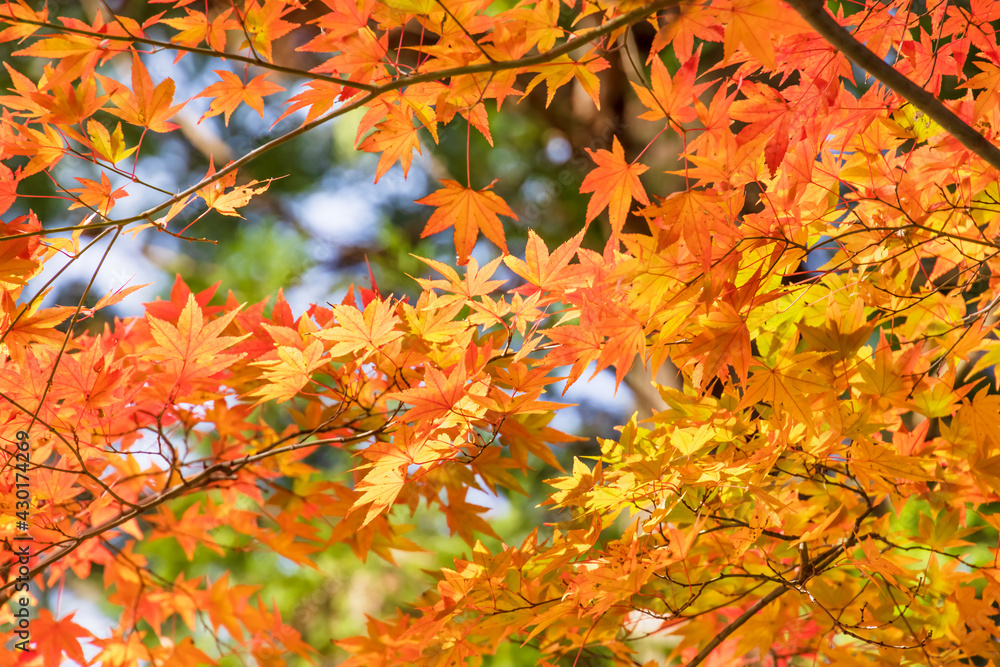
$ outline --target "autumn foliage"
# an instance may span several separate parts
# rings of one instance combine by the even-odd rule
[[[164,579],[139,547],[172,539],[192,558],[197,547],[222,552],[213,536],[221,526],[301,566],[335,543],[348,544],[360,559],[423,548],[406,537],[408,514],[429,507],[468,543],[467,555],[427,580],[427,592],[393,617],[371,618],[366,637],[331,637],[356,666],[476,664],[506,643],[536,647],[543,664],[636,664],[635,643],[653,633],[663,664],[985,665],[999,662],[1000,414],[996,304],[1000,298],[1000,165],[993,145],[1000,122],[1000,6],[987,0],[824,4],[811,0],[620,0],[254,0],[162,3],[162,13],[142,22],[101,9],[91,23],[10,0],[0,5],[11,87],[0,99],[0,226],[0,439],[4,447],[0,530],[4,628],[15,627],[18,520],[29,519],[31,596],[75,578],[99,577],[121,620],[108,636],[93,636],[70,616],[32,606],[32,649],[0,648],[0,664],[54,667],[66,661],[114,666],[215,664],[229,655],[263,666],[324,659],[253,585],[191,573]],[[282,297],[251,305],[175,282],[169,299],[145,304],[145,313],[89,333],[78,324],[128,296],[132,286],[103,295],[95,309],[72,303],[42,307],[45,266],[145,234],[194,235],[207,212],[236,216],[270,185],[240,177],[245,164],[273,147],[355,109],[362,110],[355,148],[379,155],[374,180],[438,142],[440,128],[456,122],[500,145],[490,122],[539,86],[552,104],[565,86],[598,103],[607,58],[643,23],[656,35],[629,77],[654,138],[679,137],[684,149],[673,167],[628,150],[618,137],[591,150],[581,189],[590,201],[575,237],[546,244],[544,222],[529,234],[523,253],[511,253],[505,231],[518,217],[477,162],[424,196],[426,234],[453,233],[456,265],[428,258],[416,299],[401,300],[370,286],[296,314]],[[143,166],[143,137],[177,131],[171,119],[192,101],[177,98],[173,78],[152,75],[148,58],[161,52],[217,59],[204,117],[262,113],[265,98],[282,93],[296,128],[225,164],[138,214],[116,218],[116,204],[158,182]],[[592,456],[553,474],[546,506],[553,519],[517,543],[488,549],[479,538],[497,536],[469,489],[516,492],[528,466],[560,467],[555,450],[576,448],[575,438],[550,426],[564,388],[609,368],[619,384],[641,366],[647,382],[670,366],[680,370],[678,387],[658,386],[662,409],[630,420]],[[57,178],[74,226],[47,226],[20,195],[30,179]],[[322,447],[351,453],[355,464],[332,474],[308,458]],[[652,192],[650,174],[667,169],[684,179],[680,192]],[[287,68],[278,57],[283,42],[312,59],[312,69]],[[604,247],[585,241],[584,228],[604,226]],[[18,474],[30,478],[31,502],[18,501]],[[19,431],[28,435],[30,463],[18,458]]]

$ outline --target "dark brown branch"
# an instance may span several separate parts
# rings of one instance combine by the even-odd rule
[[[830,15],[823,0],[787,0],[788,4],[822,37],[846,57],[927,115],[964,146],[995,168],[1000,171],[1000,150],[971,126],[959,117],[934,96],[899,72],[859,41]]]
[[[793,589],[785,586],[773,590],[755,603],[729,624],[715,637],[703,647],[701,651],[688,662],[685,667],[695,667],[700,664],[730,635],[756,614],[772,602]]]
[[[807,549],[800,549],[800,561],[799,572],[795,580],[784,584],[759,600],[721,630],[719,634],[704,646],[695,657],[684,666],[695,667],[700,664],[728,637],[757,613],[789,590],[796,590],[809,596],[805,588],[805,584],[830,564],[845,551],[858,543],[858,532],[865,519],[872,514],[875,508],[870,506],[867,510],[856,518],[852,531],[843,544],[832,548],[810,559]]]

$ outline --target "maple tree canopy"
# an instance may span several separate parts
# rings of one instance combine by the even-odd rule
[[[21,0],[0,2],[10,86],[0,100],[0,623],[6,632],[26,603],[31,612],[31,646],[0,648],[0,666],[282,664],[329,660],[332,640],[351,655],[348,666],[485,664],[505,644],[533,651],[538,664],[1000,665],[1000,4],[987,0],[154,0],[160,13],[142,20],[96,8],[92,22]],[[425,235],[453,234],[455,265],[427,258],[418,299],[401,300],[372,289],[295,314],[280,293],[265,307],[193,292],[180,280],[140,316],[116,320],[97,334],[77,325],[136,287],[105,293],[92,309],[79,302],[41,307],[58,273],[51,264],[107,252],[139,235],[191,236],[207,212],[238,217],[271,183],[240,174],[250,161],[291,139],[358,109],[357,150],[377,154],[376,181],[397,165],[405,172],[451,122],[502,145],[493,123],[543,84],[547,104],[598,103],[612,55],[626,66],[633,106],[651,133],[644,149],[615,136],[586,150],[581,192],[590,198],[572,239],[546,244],[544,219],[512,253],[504,230],[518,220],[480,160],[421,198]],[[223,553],[215,538],[224,529],[251,547],[305,566],[340,542],[363,558],[423,548],[405,537],[413,510],[433,509],[468,544],[466,555],[425,581],[425,592],[395,615],[370,618],[366,635],[330,638],[313,646],[245,579],[185,569],[167,578],[157,570],[156,544]],[[191,103],[227,125],[242,114],[262,114],[266,98],[284,93],[286,114],[298,125],[225,164],[216,159],[202,180],[166,191],[141,148],[151,135],[177,133],[176,115]],[[578,446],[550,424],[567,386],[609,369],[619,384],[644,367],[647,386],[665,367],[677,367],[678,386],[655,385],[662,406],[650,416],[636,414],[598,453],[561,468],[555,454]],[[514,500],[528,466],[552,466],[545,511],[552,519],[510,545],[484,517],[469,490],[507,490]],[[106,600],[118,610],[117,626],[96,637],[70,614],[35,603],[68,580],[102,576]],[[54,182],[73,224],[50,225],[30,210],[32,180]],[[188,101],[174,94],[181,59],[212,58],[213,80]],[[354,458],[345,470],[321,469],[310,456],[337,449]],[[119,216],[129,196],[154,197],[148,210]],[[654,191],[655,176],[670,170],[681,190]],[[157,54],[176,56],[177,74],[149,66]],[[682,154],[668,163],[657,149],[672,137]],[[636,656],[644,637],[656,637],[659,656]],[[596,246],[583,230],[601,226],[607,243]],[[635,30],[654,35],[636,57]],[[30,544],[29,563],[19,563],[18,545]],[[281,63],[297,51],[308,67]]]

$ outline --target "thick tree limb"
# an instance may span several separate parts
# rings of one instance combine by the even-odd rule
[[[926,114],[963,145],[996,169],[1000,171],[1000,149],[944,105],[941,101],[899,72],[858,40],[847,30],[839,24],[827,10],[823,0],[786,0],[789,5],[821,36],[847,58]]]

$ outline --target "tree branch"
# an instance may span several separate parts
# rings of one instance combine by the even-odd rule
[[[823,0],[786,0],[789,5],[823,38],[851,61],[866,71],[928,116],[963,145],[996,169],[1000,171],[1000,150],[976,130],[944,105],[941,101],[892,67],[840,25],[828,11]]]
[[[786,586],[782,586],[773,590],[750,607],[728,625],[715,637],[705,645],[699,653],[687,663],[684,667],[695,667],[700,664],[729,636],[762,609],[792,589]]]

